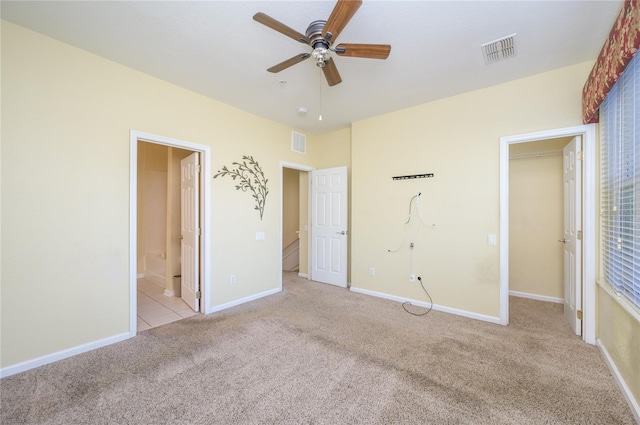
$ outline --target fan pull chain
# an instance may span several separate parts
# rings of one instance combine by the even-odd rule
[[[320,107],[319,110],[319,116],[318,120],[321,121],[322,121],[323,117],[322,119],[322,68],[318,68],[320,69],[319,88],[320,89],[319,94]]]

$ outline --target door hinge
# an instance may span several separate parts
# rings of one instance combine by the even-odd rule
[[[576,312],[577,318],[578,320],[582,320],[583,318],[583,314],[582,310],[577,310]]]
[[[579,160],[583,160],[584,158],[584,156],[583,151],[581,151],[577,153],[577,159]]]
[[[197,164],[196,168],[196,172],[199,173],[201,172],[201,165],[199,164]]]
[[[578,240],[582,240],[583,236],[583,232],[582,231],[578,231],[577,234],[577,238]]]
[[[196,294],[196,299],[201,299],[201,291],[197,291]]]
[[[201,228],[198,228],[197,231],[197,236],[201,236]]]

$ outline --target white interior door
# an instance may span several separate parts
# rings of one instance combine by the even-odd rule
[[[199,213],[199,160],[198,153],[194,152],[186,158],[181,161],[181,297],[194,311],[199,312],[199,297],[200,292],[199,285],[199,240],[200,236]]]
[[[312,171],[311,200],[312,221],[311,232],[311,280],[346,287],[347,283],[347,257],[348,207],[347,170],[346,166]]]
[[[581,181],[582,177],[581,158],[582,146],[580,137],[576,137],[563,149],[564,203],[564,233],[562,241],[564,245],[564,312],[565,318],[577,335],[582,335],[582,279],[581,275],[582,259],[582,222]]]

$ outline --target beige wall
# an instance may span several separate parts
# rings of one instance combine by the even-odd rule
[[[347,166],[350,170],[351,156],[351,129],[348,128],[340,130],[316,135],[309,135],[307,149],[308,155],[312,157],[315,168],[329,168],[341,166]]]
[[[357,235],[352,244],[352,286],[405,298],[428,301],[419,285],[409,282],[410,259],[408,242],[397,254],[388,253],[403,241],[409,201],[414,194],[421,192],[421,212],[426,223],[436,223],[435,227],[423,226],[418,233],[413,254],[414,273],[422,277],[436,304],[494,318],[499,317],[499,246],[487,245],[487,234],[499,235],[499,137],[581,124],[581,88],[593,64],[589,62],[541,74],[354,123],[352,127],[352,235]],[[435,172],[435,178],[393,181],[391,176]],[[369,267],[376,267],[376,276],[369,276]]]
[[[2,25],[2,245],[12,247],[2,251],[2,330],[1,367],[7,366],[129,332],[129,138],[131,129],[210,146],[213,172],[249,154],[258,160],[270,182],[264,218],[261,222],[250,194],[235,190],[232,179],[213,179],[211,189],[212,278],[211,305],[216,306],[279,288],[280,266],[280,161],[310,163],[310,158],[297,156],[290,149],[290,128],[265,120],[4,21]],[[257,231],[265,232],[265,241],[255,241]],[[237,284],[229,285],[230,274],[236,274]],[[27,311],[31,320],[23,320]]]
[[[509,193],[509,290],[530,294],[562,299],[564,294],[563,279],[563,245],[557,241],[563,237],[563,169],[562,149],[569,140],[562,139],[549,141],[517,144],[510,147],[510,155],[517,158],[510,160]],[[534,155],[546,153],[549,155],[539,156]],[[516,155],[526,155],[521,158]]]
[[[621,307],[620,302],[613,298],[617,296],[598,285],[598,338],[613,360],[617,368],[635,399],[636,403],[640,404],[640,324],[638,320],[639,313],[632,315]]]
[[[283,249],[287,248],[289,245],[298,239],[299,221],[300,187],[300,171],[284,167],[283,172],[283,228],[282,243]]]

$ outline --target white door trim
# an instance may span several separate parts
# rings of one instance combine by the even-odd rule
[[[283,172],[284,174],[284,168],[292,169],[309,173],[315,170],[315,167],[308,166],[284,161],[280,161],[280,166],[280,228],[279,249],[278,253],[282,253],[283,248],[282,244],[284,223],[283,222],[283,211],[284,181]],[[311,239],[309,235],[307,238],[307,251],[308,261],[307,263],[310,268],[311,260]],[[310,213],[311,215],[311,197],[308,195],[308,216],[307,223],[311,222]],[[279,267],[279,289],[282,290],[282,267]],[[311,179],[308,178],[308,192],[310,195],[311,185]],[[308,273],[309,279],[310,277],[310,273]]]
[[[130,130],[130,200],[129,231],[130,305],[130,317],[129,336],[134,337],[137,332],[137,174],[138,170],[137,163],[138,154],[137,143],[141,141],[169,146],[199,152],[201,156],[201,201],[200,205],[202,236],[200,240],[201,259],[200,268],[202,275],[201,287],[203,304],[202,311],[207,314],[212,312],[210,296],[211,280],[211,243],[212,239],[211,230],[211,156],[210,147],[185,141],[133,130]]]
[[[512,144],[575,136],[582,136],[584,157],[583,164],[583,184],[582,188],[583,216],[583,264],[582,268],[583,280],[583,322],[584,330],[582,338],[585,342],[595,345],[596,341],[595,333],[596,325],[596,283],[595,279],[596,259],[596,207],[595,203],[596,171],[596,135],[595,124],[591,124],[504,137],[500,137],[500,323],[504,325],[509,324],[509,189],[509,146]]]

